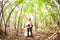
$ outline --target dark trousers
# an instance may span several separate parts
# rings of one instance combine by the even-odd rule
[[[31,28],[27,28],[27,35],[29,38],[29,30],[31,34],[30,36],[32,36],[32,26]]]

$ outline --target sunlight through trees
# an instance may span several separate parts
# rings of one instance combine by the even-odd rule
[[[26,17],[29,18],[31,18],[33,23],[33,30],[39,31],[40,33],[40,31],[48,34],[54,29],[54,30],[58,30],[58,31],[60,30],[56,28],[60,27],[60,0],[0,0],[0,34],[3,32],[6,34],[4,35],[8,34],[7,31],[8,26],[12,28],[12,27],[15,28],[15,29],[18,35],[19,31],[20,31],[24,29],[26,25],[26,19],[27,21]],[[4,29],[3,30],[3,28],[4,28]]]

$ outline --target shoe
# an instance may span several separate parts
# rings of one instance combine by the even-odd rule
[[[33,35],[30,35],[30,37],[33,37]]]
[[[25,36],[28,37],[30,36]]]

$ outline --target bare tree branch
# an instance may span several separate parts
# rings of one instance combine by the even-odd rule
[[[9,0],[7,0],[4,5],[3,8],[5,6],[8,1]]]

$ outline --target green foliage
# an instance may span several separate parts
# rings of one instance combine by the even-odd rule
[[[19,4],[23,3],[24,0],[15,0],[15,5],[19,5]]]
[[[26,16],[28,15],[28,17],[33,14],[33,19],[35,23],[35,20],[37,20],[37,23],[36,23],[37,24],[37,23],[43,24],[43,25],[41,25],[41,26],[47,26],[47,25],[50,26],[52,24],[55,23],[56,21],[59,22],[60,19],[60,6],[56,5],[56,3],[54,3],[54,0],[29,0],[29,1],[28,0],[14,0],[13,4],[12,2],[10,2],[10,0],[8,0],[7,4],[5,5],[3,10],[4,10],[4,18],[5,18],[5,22],[9,15],[10,11],[12,10],[14,6],[19,5],[19,6],[17,6],[18,7],[17,10],[14,10],[11,16],[10,16],[10,21],[12,23],[12,21],[11,21],[13,18],[17,18],[15,20],[16,21],[16,25],[18,25],[18,20],[20,15],[20,16],[20,23],[19,24],[23,22],[23,18],[25,20]],[[49,29],[45,29],[45,27],[43,27],[43,32],[49,32]],[[20,4],[23,4],[23,7]],[[0,5],[1,5],[1,2],[0,2]],[[34,18],[37,18],[34,20]],[[28,1],[27,3],[26,1]],[[22,14],[19,14],[22,13]],[[59,19],[58,16],[59,16]],[[14,4],[16,4],[14,5]],[[52,22],[54,22],[52,23]],[[40,27],[40,26],[38,25]],[[22,8],[21,8],[22,7]],[[21,16],[20,16],[21,15]],[[33,23],[34,24],[34,23]],[[57,24],[57,23],[56,23]]]

